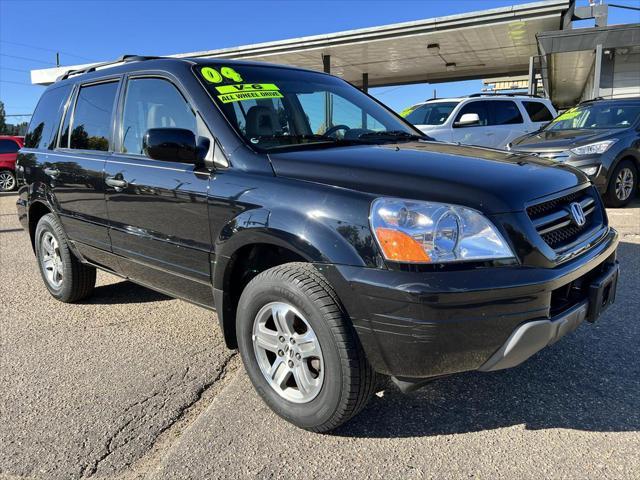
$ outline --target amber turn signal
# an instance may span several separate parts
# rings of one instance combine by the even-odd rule
[[[387,260],[402,262],[423,263],[430,262],[430,258],[418,242],[405,233],[392,229],[377,227],[376,232],[377,238]]]

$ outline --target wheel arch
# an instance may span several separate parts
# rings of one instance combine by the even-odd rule
[[[242,291],[252,278],[263,271],[273,267],[292,262],[359,265],[364,266],[370,263],[346,237],[328,224],[288,209],[275,210],[257,209],[244,212],[224,226],[215,240],[215,254],[212,260],[212,273],[215,304],[218,318],[228,348],[237,348],[235,319],[237,305]]]

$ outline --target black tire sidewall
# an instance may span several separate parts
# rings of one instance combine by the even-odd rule
[[[73,284],[72,256],[57,220],[52,214],[47,214],[40,219],[36,228],[35,237],[35,247],[39,270],[45,285],[48,290],[53,297],[59,300],[66,300],[71,296]],[[58,289],[49,284],[42,266],[42,237],[47,232],[51,233],[55,238],[58,243],[61,259],[63,266],[63,279],[61,287]]]
[[[248,286],[243,294],[238,307],[237,318],[237,332],[239,349],[244,364],[253,386],[268,405],[277,414],[288,421],[303,428],[312,428],[323,424],[332,418],[342,403],[344,373],[342,367],[342,360],[336,341],[329,325],[324,321],[321,309],[294,282],[266,279]],[[324,360],[324,379],[321,391],[312,401],[303,404],[291,402],[283,398],[275,392],[264,377],[258,365],[253,348],[252,340],[253,322],[259,310],[265,305],[275,301],[283,301],[291,304],[306,318],[319,340]]]
[[[637,194],[638,182],[638,170],[632,161],[625,160],[618,163],[613,172],[610,178],[606,195],[606,202],[609,207],[622,207],[630,203]],[[631,194],[626,200],[622,200],[618,199],[615,190],[615,184],[617,176],[623,168],[629,168],[633,174],[634,182]]]

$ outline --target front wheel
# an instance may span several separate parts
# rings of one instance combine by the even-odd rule
[[[38,222],[35,234],[35,242],[36,254],[41,275],[47,288],[52,296],[60,301],[68,303],[77,301],[87,297],[93,292],[96,280],[96,269],[91,266],[82,264],[70,250],[61,225],[53,214],[46,214]]]
[[[623,160],[616,166],[610,179],[607,191],[605,194],[605,203],[611,207],[622,207],[628,204],[633,198],[637,190],[638,184],[638,170],[632,161],[628,160]]]
[[[12,171],[8,170],[2,170],[0,173],[0,192],[8,192],[13,191],[16,187],[17,183],[15,175]]]
[[[274,412],[295,425],[311,431],[322,432],[334,429],[361,411],[376,388],[376,375],[366,358],[352,326],[331,287],[311,264],[290,263],[264,271],[254,278],[243,291],[239,302],[236,322],[239,350],[247,372],[256,390]]]

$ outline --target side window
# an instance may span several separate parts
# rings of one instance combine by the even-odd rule
[[[517,105],[512,101],[505,101],[498,100],[490,102],[493,112],[493,117],[490,125],[500,125],[519,124],[523,123],[523,118]]]
[[[41,148],[53,148],[62,110],[71,90],[71,84],[45,91],[38,104],[29,125],[28,131],[25,137],[25,147],[34,149]]]
[[[532,122],[547,122],[553,120],[553,116],[549,109],[544,104],[540,102],[530,101],[522,101],[523,104]]]
[[[405,120],[409,122],[414,125],[420,125],[425,124],[426,113],[427,107],[426,105],[422,105],[415,109],[405,116]]]
[[[176,87],[169,81],[157,78],[134,78],[129,81],[125,99],[122,126],[122,153],[143,154],[143,138],[147,130],[153,128],[178,128],[190,130],[197,136],[197,129],[196,114]]]
[[[19,150],[19,147],[17,143],[11,140],[0,140],[0,154],[15,153]]]
[[[483,101],[472,101],[463,106],[458,113],[456,117],[455,123],[459,122],[461,118],[464,114],[470,113],[474,113],[478,115],[480,122],[471,126],[486,126],[489,124],[488,117],[488,104],[491,102]]]
[[[118,82],[111,82],[81,87],[77,97],[76,104],[72,119],[70,139],[70,149],[105,151],[109,150],[109,141],[111,129],[111,122],[114,103],[118,86]]]

